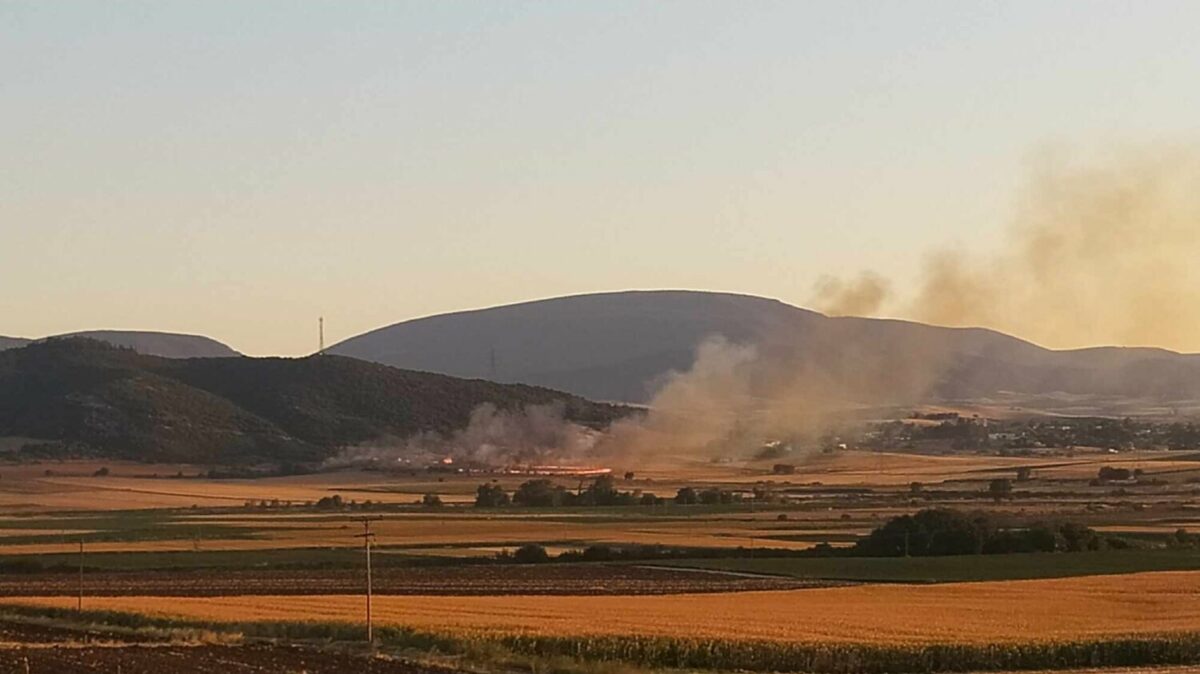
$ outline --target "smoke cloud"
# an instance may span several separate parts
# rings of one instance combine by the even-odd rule
[[[877,314],[890,294],[890,283],[875,272],[865,271],[857,277],[849,280],[827,275],[818,278],[812,303],[816,309],[828,315],[837,316],[864,316]]]
[[[1200,198],[1200,152],[1192,149],[1153,150],[1119,153],[1105,161],[1082,164],[1050,158],[1041,162],[1025,189],[1007,236],[995,251],[941,250],[929,254],[914,298],[889,309],[897,315],[933,324],[991,327],[1057,349],[1107,344],[1160,346],[1182,351],[1200,351]],[[883,298],[871,292],[868,274],[855,281],[824,279],[818,283],[814,303],[836,313],[871,315],[883,309]]]
[[[791,336],[763,336],[753,345],[735,344],[717,336],[700,344],[691,370],[669,374],[650,404],[646,416],[616,423],[597,445],[596,453],[630,464],[672,464],[684,461],[750,458],[768,442],[779,442],[792,448],[791,461],[799,460],[819,446],[820,437],[836,432],[853,420],[846,413],[868,406],[913,403],[927,392],[947,363],[945,353],[934,345],[897,345],[884,349],[855,331],[808,336],[801,345]],[[897,358],[892,349],[905,352],[906,358]]]
[[[448,458],[457,463],[479,463],[497,466],[540,463],[579,459],[588,455],[600,436],[600,432],[566,420],[562,403],[528,406],[519,411],[504,411],[488,402],[473,409],[467,426],[450,434],[421,433],[401,439],[384,439],[370,444],[348,448],[326,463],[331,467],[355,465],[435,462]]]
[[[897,301],[887,280],[869,271],[850,279],[822,278],[815,288],[814,305],[833,315],[868,315],[883,311],[934,324],[990,327],[1057,348],[1099,344],[1160,345],[1182,350],[1200,350],[1200,161],[1198,152],[1130,154],[1085,166],[1047,160],[1032,176],[1006,238],[991,250],[938,250],[929,255],[914,297]],[[514,415],[485,406],[476,410],[466,428],[447,437],[427,435],[406,439],[397,451],[498,463],[604,461],[629,466],[751,456],[768,441],[780,441],[796,448],[792,461],[819,446],[818,439],[848,424],[847,410],[916,403],[929,398],[957,357],[938,334],[890,329],[886,322],[868,325],[847,317],[814,334],[758,335],[750,345],[714,338],[699,345],[692,368],[665,376],[645,414],[618,422],[601,433],[565,421],[562,408],[530,408]]]

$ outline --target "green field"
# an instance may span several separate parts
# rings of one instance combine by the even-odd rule
[[[878,582],[915,582],[926,583],[1032,579],[1161,571],[1200,570],[1200,550],[1123,550],[1096,552],[889,558],[842,557],[820,558],[743,558],[664,561],[660,565],[787,576],[808,579]]]

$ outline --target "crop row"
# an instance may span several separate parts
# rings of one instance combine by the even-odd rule
[[[376,628],[376,638],[383,647],[424,650],[471,655],[485,653],[494,658],[498,647],[524,656],[569,657],[584,661],[624,662],[648,667],[826,674],[926,673],[983,670],[1018,670],[1200,664],[1200,633],[1186,633],[1012,644],[920,644],[910,645],[848,644],[628,636],[573,637],[426,631],[394,626]],[[296,621],[204,621],[167,618],[117,611],[86,611],[79,615],[70,609],[21,606],[4,606],[4,613],[18,617],[81,620],[89,624],[142,629],[203,629],[285,641],[296,640],[357,641],[365,638],[364,627],[353,623]]]

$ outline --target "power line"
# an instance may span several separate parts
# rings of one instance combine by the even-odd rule
[[[365,571],[366,591],[365,600],[367,639],[368,646],[374,648],[372,613],[372,580],[371,547],[372,542],[375,538],[375,534],[370,530],[371,522],[383,519],[379,516],[358,518],[364,528],[363,533],[354,536],[364,540],[365,562]]]
[[[78,578],[77,612],[82,613],[82,605],[84,582],[83,583],[84,573],[84,541],[81,537],[79,541]]]

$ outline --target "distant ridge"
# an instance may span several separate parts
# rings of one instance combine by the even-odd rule
[[[52,336],[44,339],[51,339],[67,337],[83,337],[105,342],[115,346],[130,348],[142,354],[171,358],[228,357],[240,355],[237,351],[222,343],[204,336],[151,331],[91,330]],[[19,338],[0,337],[0,351],[11,348],[17,348],[38,340]]]
[[[445,433],[465,428],[477,407],[488,402],[500,410],[519,411],[530,405],[561,404],[565,418],[598,428],[627,413],[627,409],[592,403],[579,397],[543,388],[459,379],[429,373],[411,372],[342,357],[272,358],[235,357],[172,359],[145,355],[90,339],[62,337],[0,352],[0,437],[38,438],[31,456],[59,457],[81,455],[139,460],[212,464],[315,463],[334,455],[342,448],[383,437],[400,438],[427,431]]]
[[[0,336],[0,351],[11,348],[18,348],[30,343],[29,339]]]
[[[593,399],[644,402],[668,372],[686,370],[692,363],[696,347],[708,337],[721,336],[732,342],[757,345],[786,362],[802,358],[817,365],[849,367],[848,358],[885,359],[900,365],[937,359],[940,375],[928,393],[939,398],[990,396],[1003,391],[1037,395],[1057,393],[1185,399],[1200,399],[1200,355],[1181,354],[1161,349],[1109,347],[1055,351],[988,329],[939,327],[899,320],[827,316],[770,299],[738,294],[688,291],[632,291],[572,296],[434,316],[392,324],[333,345],[329,352],[404,368],[553,387]]]

